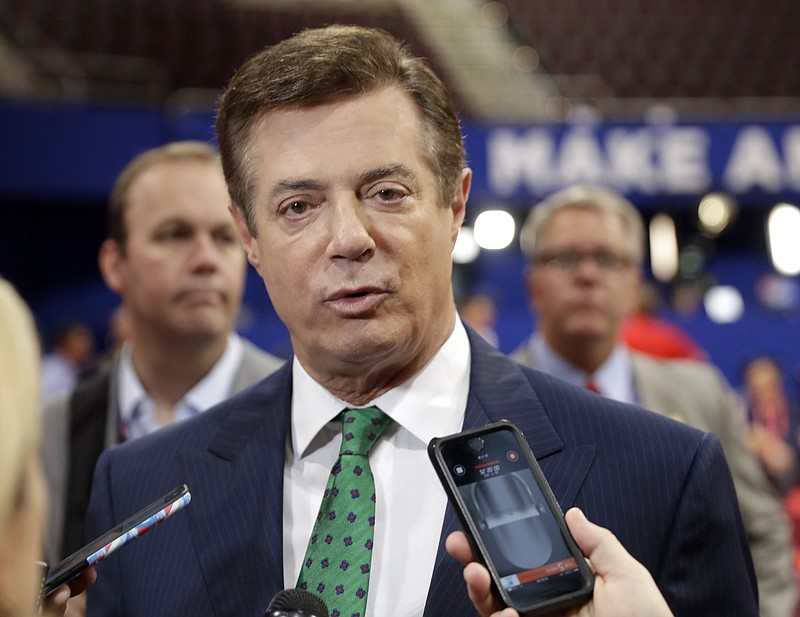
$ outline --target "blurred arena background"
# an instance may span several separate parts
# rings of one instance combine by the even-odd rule
[[[33,306],[43,332],[64,319],[83,318],[102,342],[115,300],[97,275],[96,254],[104,233],[106,199],[115,174],[136,153],[172,139],[211,139],[214,103],[235,68],[250,54],[303,28],[332,23],[355,23],[385,28],[426,58],[453,91],[463,122],[475,182],[468,220],[455,257],[458,296],[489,294],[497,305],[496,329],[501,350],[510,351],[530,332],[532,324],[522,291],[518,230],[527,209],[545,194],[573,181],[607,182],[631,197],[650,224],[651,260],[648,271],[662,301],[658,313],[687,329],[735,384],[742,366],[752,355],[773,354],[795,378],[800,370],[800,4],[795,0],[515,0],[55,0],[0,0],[0,273],[11,280]],[[239,330],[267,350],[287,356],[289,338],[269,306],[259,279],[252,275]]]

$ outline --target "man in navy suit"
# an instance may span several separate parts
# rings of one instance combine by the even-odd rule
[[[274,375],[195,419],[105,452],[97,466],[86,531],[93,536],[179,483],[188,483],[194,496],[191,507],[105,562],[89,598],[90,617],[169,615],[259,617],[276,591],[296,584],[329,473],[338,456],[344,408],[379,407],[392,421],[368,456],[375,480],[375,522],[366,616],[460,617],[475,613],[466,591],[461,565],[446,553],[443,540],[459,526],[426,456],[430,438],[506,418],[523,430],[563,509],[578,505],[590,519],[612,531],[634,558],[648,569],[675,616],[758,615],[754,576],[731,479],[717,438],[671,420],[596,396],[515,364],[480,339],[457,318],[451,281],[451,253],[463,219],[471,180],[456,114],[446,90],[432,72],[381,30],[334,26],[299,34],[252,57],[236,73],[220,103],[216,126],[235,219],[249,260],[262,277],[276,311],[290,331],[295,357]]]

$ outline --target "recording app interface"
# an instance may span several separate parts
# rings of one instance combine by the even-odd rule
[[[482,540],[498,573],[502,587],[517,606],[524,606],[579,590],[583,587],[585,582],[576,562],[564,541],[559,528],[512,432],[508,430],[499,430],[482,436],[447,444],[442,453],[463,499],[479,531]]]

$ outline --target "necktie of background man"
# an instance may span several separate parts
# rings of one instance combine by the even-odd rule
[[[589,377],[586,381],[584,388],[590,391],[600,394],[601,392],[595,381],[593,377]]]

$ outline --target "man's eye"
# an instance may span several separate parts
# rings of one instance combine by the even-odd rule
[[[618,266],[620,262],[620,258],[616,255],[612,253],[608,252],[602,252],[602,251],[595,254],[594,258],[597,264],[602,267],[607,268],[614,268]]]
[[[215,237],[215,241],[219,244],[226,245],[235,244],[238,242],[238,238],[234,235],[225,233],[227,234],[219,234]]]
[[[162,241],[172,241],[186,239],[190,234],[184,230],[174,229],[172,230],[166,230],[161,232],[158,236]]]
[[[558,263],[556,264],[561,267],[573,267],[579,263],[582,257],[580,253],[574,252],[565,252],[560,255],[556,255],[553,260]]]
[[[294,201],[289,204],[287,208],[287,212],[294,214],[302,214],[308,209],[308,205],[306,202],[298,201]]]
[[[371,198],[383,203],[391,204],[392,203],[400,202],[406,198],[408,194],[407,191],[400,188],[388,187],[379,189],[371,193]]]
[[[382,199],[386,201],[390,201],[401,197],[401,193],[395,189],[390,189],[386,188],[388,189],[383,189],[378,192],[378,196]]]

